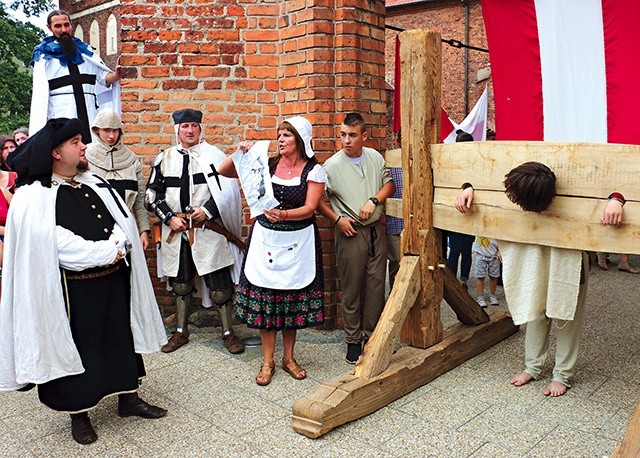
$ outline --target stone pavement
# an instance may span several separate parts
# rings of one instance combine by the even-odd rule
[[[253,382],[261,361],[261,347],[248,348],[243,355],[231,356],[222,347],[219,328],[197,329],[188,345],[172,354],[156,354],[144,357],[148,374],[140,393],[145,399],[169,409],[168,415],[159,421],[117,417],[115,399],[104,400],[90,415],[100,439],[87,447],[76,444],[70,436],[69,416],[49,410],[37,401],[36,389],[26,393],[0,393],[0,457],[162,457],[169,456],[192,457],[381,457],[505,457],[524,456],[547,457],[601,457],[610,455],[622,438],[634,408],[640,397],[640,375],[638,309],[640,302],[640,276],[617,272],[613,264],[608,272],[592,269],[581,352],[573,387],[564,398],[549,399],[541,394],[549,380],[551,364],[547,364],[543,379],[518,389],[509,385],[508,378],[523,368],[523,330],[515,335],[419,389],[367,417],[338,428],[314,441],[296,433],[290,427],[292,401],[308,394],[322,381],[354,369],[344,362],[345,347],[340,331],[301,330],[296,348],[297,360],[308,370],[309,378],[297,382],[278,368],[270,386],[261,388]],[[447,304],[443,304],[443,321],[450,324],[455,320]],[[243,338],[255,335],[254,331],[239,327],[239,335]]]

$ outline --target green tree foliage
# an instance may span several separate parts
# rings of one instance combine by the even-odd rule
[[[31,84],[32,79],[29,64],[32,51],[34,47],[44,35],[43,31],[31,24],[21,22],[12,18],[3,7],[0,11],[0,60],[0,133],[10,134],[15,128],[28,125],[31,96]],[[40,12],[50,6],[47,1],[33,0],[22,1],[24,11],[30,14]]]
[[[34,16],[38,16],[43,13],[55,9],[55,7],[51,0],[20,0],[4,1],[3,1],[0,7],[4,12],[4,5],[8,4],[11,9],[15,11],[20,10],[28,17]]]

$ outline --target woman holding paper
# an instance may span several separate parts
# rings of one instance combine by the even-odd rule
[[[315,212],[324,190],[326,175],[316,160],[311,145],[311,123],[306,119],[297,115],[281,123],[278,128],[277,141],[278,155],[268,159],[269,172],[274,196],[280,203],[274,208],[264,210],[254,223],[249,239],[236,300],[236,317],[250,327],[260,329],[263,353],[263,363],[255,380],[258,385],[265,386],[269,384],[275,372],[274,352],[277,331],[282,330],[283,350],[282,368],[294,378],[302,381],[308,374],[294,359],[294,348],[297,329],[320,325],[324,319],[322,254],[319,234],[315,219]],[[225,176],[244,176],[241,170],[239,174],[230,156],[220,166],[218,172]],[[239,148],[244,154],[250,149],[254,142],[240,142]]]

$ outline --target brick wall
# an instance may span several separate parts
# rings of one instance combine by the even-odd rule
[[[384,150],[386,131],[386,94],[384,76],[384,1],[343,0],[199,1],[195,3],[182,0],[166,1],[123,0],[120,6],[123,85],[123,120],[126,130],[126,142],[149,164],[157,151],[174,143],[170,113],[188,106],[203,110],[206,140],[229,153],[241,139],[275,139],[277,124],[286,117],[298,114],[308,116],[314,127],[313,146],[321,163],[336,150],[338,126],[345,111],[355,110],[362,111],[370,128],[371,140],[367,145]],[[325,288],[327,327],[337,324],[337,286],[332,228],[320,217],[326,280]]]
[[[59,4],[61,9],[65,11],[71,15],[74,27],[81,26],[83,31],[82,41],[90,44],[90,27],[94,20],[98,23],[100,34],[100,43],[101,57],[107,66],[113,69],[116,66],[118,55],[106,55],[107,44],[106,37],[106,30],[108,17],[113,14],[117,21],[119,21],[119,9],[117,5],[105,8],[105,6],[116,2],[106,2],[102,0],[84,0],[80,2],[73,0],[60,0]],[[118,34],[118,49],[120,49],[120,42]]]
[[[465,49],[455,48],[443,43],[442,52],[442,106],[452,119],[460,123],[466,116],[464,102],[465,77],[468,82],[468,110],[471,110],[489,81],[476,82],[477,71],[481,69],[490,69],[488,53],[468,50],[469,62],[468,76],[465,75]],[[428,2],[415,2],[415,4],[387,9],[386,23],[406,30],[424,28],[440,32],[443,39],[454,39],[465,43],[465,3],[458,0],[443,0]],[[469,0],[469,44],[478,47],[487,48],[486,38],[480,3],[478,0]],[[394,83],[394,53],[395,37],[399,32],[387,28],[385,53],[386,69],[386,80],[392,87]],[[493,100],[490,94],[488,125],[494,127]]]

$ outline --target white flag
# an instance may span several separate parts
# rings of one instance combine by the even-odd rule
[[[482,141],[486,140],[487,113],[488,105],[488,90],[485,86],[485,89],[472,110],[460,124],[456,124],[452,119],[453,129],[443,141],[443,143],[451,143],[455,142],[456,136],[456,131],[460,129],[472,135],[475,141]]]

